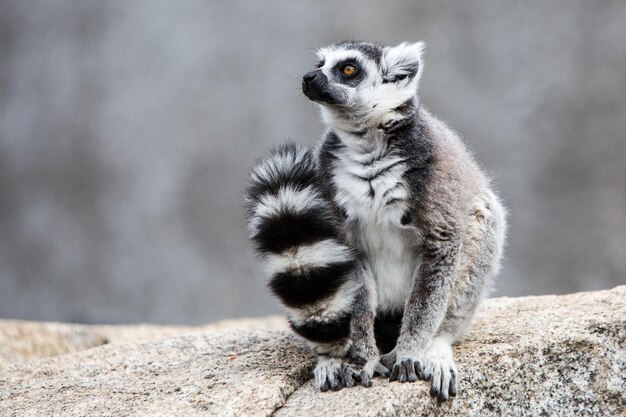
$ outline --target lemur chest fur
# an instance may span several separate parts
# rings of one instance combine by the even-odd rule
[[[405,158],[402,153],[380,140],[369,142],[363,139],[349,140],[343,140],[344,146],[337,150],[333,173],[334,184],[336,188],[335,201],[345,212],[350,233],[358,246],[364,251],[371,266],[376,284],[378,307],[378,311],[401,311],[408,296],[412,285],[412,276],[418,262],[416,247],[418,242],[417,234],[412,226],[408,225],[406,215],[409,208],[409,189],[404,178],[406,169]]]

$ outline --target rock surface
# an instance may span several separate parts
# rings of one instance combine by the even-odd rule
[[[0,416],[146,416],[150,415],[221,416],[382,416],[408,415],[489,416],[567,416],[576,415],[622,416],[626,402],[626,285],[611,290],[569,295],[494,299],[486,301],[471,331],[455,350],[460,376],[458,398],[442,405],[429,397],[427,383],[402,384],[377,378],[372,388],[357,387],[336,392],[321,393],[314,390],[310,378],[313,360],[305,344],[287,330],[272,330],[285,326],[282,319],[226,323],[199,328],[112,326],[86,326],[0,321],[0,345],[4,349],[0,364]],[[11,340],[21,340],[21,344],[11,343],[12,349],[3,347]],[[45,339],[59,343],[42,343]],[[18,346],[31,346],[19,351]]]
[[[76,352],[111,343],[117,343],[127,341],[141,341],[215,329],[241,329],[274,330],[287,329],[288,325],[285,318],[281,316],[270,316],[265,318],[230,320],[221,321],[205,326],[198,327],[182,326],[161,326],[144,324],[140,325],[86,325],[65,323],[0,320],[0,363],[28,359],[47,357]]]

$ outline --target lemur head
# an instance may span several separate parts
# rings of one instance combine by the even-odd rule
[[[319,59],[318,68],[304,75],[302,83],[303,93],[311,100],[321,105],[323,119],[329,127],[350,132],[359,132],[374,128],[388,128],[413,114],[416,106],[418,82],[423,68],[422,53],[424,46],[423,42],[411,43],[403,43],[394,47],[385,47],[369,42],[345,41],[319,49],[317,53]]]

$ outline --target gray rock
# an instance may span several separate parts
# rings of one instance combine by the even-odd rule
[[[335,392],[320,393],[314,390],[310,380],[313,359],[304,343],[287,330],[192,329],[195,333],[140,341],[120,341],[74,353],[45,358],[0,363],[0,415],[17,416],[61,415],[66,416],[143,416],[147,415],[226,416],[371,416],[412,415],[487,416],[569,416],[576,415],[623,416],[625,404],[626,372],[626,285],[612,290],[555,296],[492,299],[486,302],[468,336],[455,350],[460,374],[460,394],[454,401],[442,404],[429,397],[427,383],[401,384],[376,378],[371,389],[359,387]]]
[[[38,322],[15,320],[0,320],[0,363],[28,359],[47,357],[76,352],[111,343],[117,343],[129,341],[141,341],[215,329],[245,329],[270,330],[287,329],[286,319],[282,316],[267,316],[269,317],[218,321],[206,326],[161,326],[144,324],[138,325],[89,325],[49,322]]]

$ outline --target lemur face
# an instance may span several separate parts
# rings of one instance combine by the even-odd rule
[[[404,43],[394,47],[385,47],[369,42],[346,41],[321,48],[317,54],[319,59],[318,68],[304,75],[302,83],[303,93],[311,100],[321,105],[323,119],[330,127],[350,131],[358,131],[379,126],[402,117],[403,111],[416,97],[418,82],[423,68],[422,55],[424,44],[420,42],[411,44]]]

